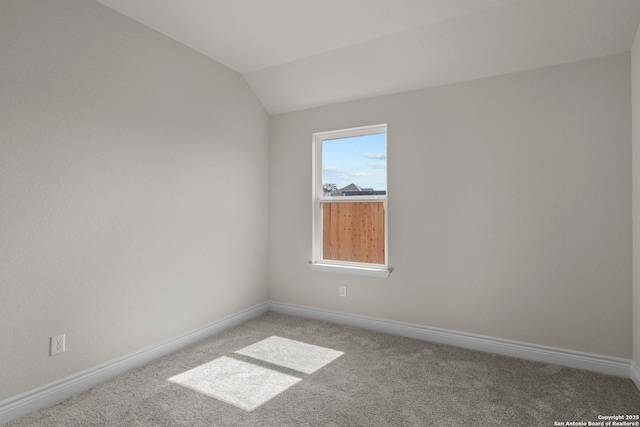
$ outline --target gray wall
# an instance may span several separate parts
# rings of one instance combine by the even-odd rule
[[[632,77],[632,109],[633,115],[632,120],[633,172],[633,251],[635,255],[633,258],[633,360],[640,366],[640,31],[637,31],[632,50],[632,63],[631,67]]]
[[[584,62],[275,116],[271,120],[271,180],[269,281],[272,300],[623,358],[631,358],[632,302],[631,161],[631,86],[629,53]],[[394,273],[386,280],[311,271],[307,265],[311,255],[311,134],[315,132],[388,122],[389,220],[389,260]],[[338,284],[348,285],[348,298],[338,297]]]
[[[268,115],[239,74],[95,2],[80,0],[2,0],[0,8],[0,401],[63,377],[202,326],[267,300],[267,289]],[[48,357],[50,335],[67,333],[67,353]]]

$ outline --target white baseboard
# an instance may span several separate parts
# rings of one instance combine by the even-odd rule
[[[636,362],[632,360],[631,362],[630,373],[630,378],[634,383],[639,390],[640,388],[640,368],[636,363]]]
[[[529,360],[560,365],[628,378],[630,377],[630,360],[561,349],[471,334],[436,328],[379,319],[271,301],[269,305],[270,310],[279,313],[325,321],[423,340],[429,341]],[[640,372],[636,366],[634,383],[640,388]]]
[[[184,334],[161,343],[150,346],[44,386],[0,402],[0,425],[36,410],[64,399],[116,376],[185,347],[266,313],[269,309],[269,303],[265,302],[215,322],[199,329]]]
[[[71,396],[121,374],[259,316],[269,311],[330,322],[402,336],[530,360],[560,365],[628,378],[640,389],[640,369],[636,363],[630,360],[573,351],[458,332],[442,329],[385,320],[271,301],[260,304],[199,329],[155,345],[137,351],[33,390],[0,402],[0,425]]]

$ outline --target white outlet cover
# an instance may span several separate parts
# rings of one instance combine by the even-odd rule
[[[341,285],[339,288],[339,293],[341,297],[346,297],[347,295],[347,289],[346,285]]]
[[[66,342],[65,344],[66,338],[65,333],[60,335],[54,336],[51,337],[50,346],[50,355],[52,356],[63,353],[65,352]]]

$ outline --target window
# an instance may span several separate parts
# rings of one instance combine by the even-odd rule
[[[335,131],[317,133],[313,134],[313,241],[311,269],[318,270],[385,277],[389,276],[387,241],[387,152],[386,147],[387,125],[383,124]]]

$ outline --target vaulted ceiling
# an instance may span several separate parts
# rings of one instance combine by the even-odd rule
[[[640,0],[180,0],[96,0],[127,16],[241,73],[271,115],[344,101],[440,85],[588,59],[629,51],[640,20]]]

